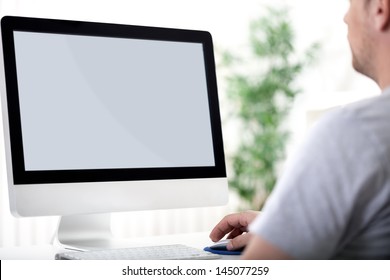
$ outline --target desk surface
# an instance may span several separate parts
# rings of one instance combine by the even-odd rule
[[[202,249],[212,243],[208,236],[208,233],[193,233],[189,234],[184,234],[148,237],[128,239],[117,239],[118,243],[123,245],[119,247],[135,247],[159,245],[176,244],[181,244]],[[46,244],[44,245],[0,248],[0,260],[53,260],[56,253],[65,250],[59,246]],[[222,256],[222,259],[238,259],[240,256]]]

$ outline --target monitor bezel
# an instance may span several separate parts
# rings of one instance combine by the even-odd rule
[[[5,16],[1,21],[5,76],[9,131],[13,181],[13,185],[72,183],[95,182],[130,181],[187,179],[210,178],[226,178],[226,172],[217,86],[212,38],[209,32],[203,31],[129,25],[51,19]],[[215,166],[177,167],[151,168],[94,169],[72,170],[47,170],[37,171],[26,170],[24,160],[21,122],[18,89],[14,40],[14,31],[35,32],[57,34],[62,34],[119,38],[201,43],[203,48],[209,106],[210,119],[212,134]]]

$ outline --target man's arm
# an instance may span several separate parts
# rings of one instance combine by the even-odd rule
[[[251,260],[255,259],[274,260],[284,260],[293,259],[292,257],[277,247],[266,241],[261,236],[253,235],[251,238],[249,243],[244,251],[243,255],[242,255],[241,259]]]

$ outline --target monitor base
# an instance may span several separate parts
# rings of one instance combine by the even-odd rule
[[[111,213],[105,213],[103,214],[73,215],[69,216],[62,216],[60,219],[55,237],[53,239],[53,245],[59,245],[65,249],[80,250],[82,251],[87,250],[114,248],[122,247],[123,245],[116,242],[111,230]]]

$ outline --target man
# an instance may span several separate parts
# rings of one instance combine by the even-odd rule
[[[226,216],[213,230],[209,236],[215,242],[230,232],[227,238],[233,238],[227,249],[234,249],[247,245],[242,259],[390,259],[390,0],[351,0],[349,9],[344,19],[348,27],[348,38],[353,58],[352,64],[357,71],[373,79],[381,88],[382,94],[377,97],[352,104],[328,114],[317,124],[295,157],[287,163],[286,169],[260,215],[255,212],[247,212]]]

